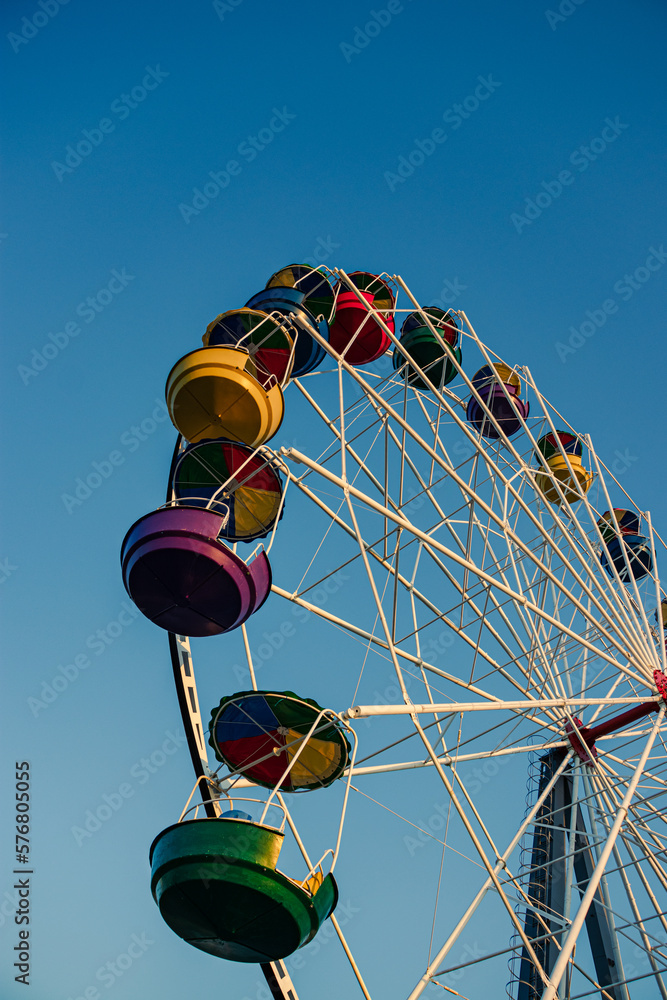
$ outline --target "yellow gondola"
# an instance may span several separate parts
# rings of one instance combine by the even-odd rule
[[[540,471],[535,477],[536,486],[549,502],[556,504],[562,503],[561,491],[566,501],[571,504],[580,500],[582,495],[588,491],[593,481],[593,475],[584,468],[582,458],[583,447],[580,441],[573,433],[558,430],[557,437],[552,433],[544,435],[537,443],[544,464],[550,472]],[[561,448],[567,457],[561,453]]]
[[[281,388],[277,383],[258,378],[255,363],[246,351],[224,347],[204,347],[189,353],[179,360],[169,374],[166,386],[166,402],[172,422],[186,440],[193,443],[208,439],[224,438],[241,442],[253,448],[259,447],[276,433],[283,419],[284,403]]]

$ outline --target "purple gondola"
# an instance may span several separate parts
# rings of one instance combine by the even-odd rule
[[[513,370],[503,363],[483,366],[472,378],[472,383],[483,402],[483,407],[473,395],[468,403],[466,415],[469,422],[487,439],[494,440],[501,438],[497,427],[508,437],[516,433],[521,427],[521,419],[525,420],[529,412],[529,403],[520,398],[520,379]]]
[[[140,518],[127,532],[121,550],[123,579],[127,592],[144,615],[157,625],[173,633],[194,637],[221,634],[239,626],[261,607],[270,592],[271,572],[267,556],[262,550],[247,563],[218,539],[227,515],[199,508],[179,506],[162,508]]]

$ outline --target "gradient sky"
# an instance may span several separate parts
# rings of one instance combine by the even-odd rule
[[[581,432],[589,433],[607,465],[618,460],[622,485],[667,533],[662,437],[665,418],[663,339],[667,296],[664,61],[666,12],[659,0],[614,0],[544,5],[524,0],[454,4],[423,0],[275,4],[262,0],[186,3],[7,0],[2,10],[4,163],[0,247],[3,260],[3,533],[0,547],[3,645],[0,790],[12,802],[14,761],[31,761],[34,801],[31,1000],[74,1000],[93,987],[113,1000],[205,996],[260,1000],[261,980],[254,969],[220,962],[183,945],[164,926],[149,893],[148,848],[155,834],[176,819],[193,784],[162,632],[128,614],[118,563],[119,545],[130,523],[162,502],[175,434],[162,405],[166,375],[218,312],[244,303],[279,267],[311,257],[333,266],[401,274],[423,305],[441,300],[465,311],[483,340],[510,362],[529,366],[543,392]],[[410,861],[402,825],[359,804],[352,818],[340,874],[344,921],[375,998],[398,1000],[395,958],[412,944],[370,902],[377,899],[406,929],[419,918],[422,851]],[[338,687],[336,654],[324,668],[317,654],[319,635],[304,623],[297,642],[265,667],[275,682],[343,710],[351,693]],[[301,1000],[328,1000],[353,994],[334,943],[322,940],[293,975]],[[3,1000],[25,996],[11,968],[16,928],[6,917],[0,923],[0,981]],[[238,686],[229,657],[218,645],[201,711]],[[125,783],[132,792],[94,835],[79,842],[72,829]],[[402,777],[393,786],[397,803],[416,794],[415,821],[425,821],[438,799],[416,779]],[[316,840],[331,829],[340,796],[333,790],[311,818],[304,800],[295,807]],[[0,826],[0,897],[11,896],[14,828],[8,811]],[[34,705],[60,668],[78,664],[78,675],[45,709]],[[125,973],[102,980],[96,972],[126,952],[134,935],[145,945]],[[281,528],[284,569],[301,530],[287,512]],[[507,800],[496,776],[479,790],[484,809]],[[98,487],[73,504],[78,480],[112,466]],[[369,849],[386,859],[387,882],[364,876]],[[170,752],[151,774],[140,763],[169,741]],[[469,979],[456,988],[499,991],[502,984]],[[257,634],[281,620],[268,601]],[[288,405],[281,442],[299,434]],[[112,642],[96,635],[111,623]]]

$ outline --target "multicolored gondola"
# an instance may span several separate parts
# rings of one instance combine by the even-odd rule
[[[211,714],[209,742],[219,760],[223,761],[231,771],[240,773],[258,785],[273,788],[280,782],[281,791],[303,791],[327,786],[340,777],[348,762],[350,746],[338,723],[328,715],[323,716],[321,707],[314,701],[301,699],[292,692],[248,691],[224,698]],[[304,738],[319,718],[316,728],[304,747]],[[298,753],[297,759],[286,776],[280,780],[288,766]]]
[[[323,360],[325,351],[312,334],[316,333],[326,341],[329,335],[328,323],[325,318],[316,319],[305,304],[306,292],[295,287],[277,286],[264,289],[251,297],[245,306],[283,317],[293,333],[294,347],[294,356],[292,373],[295,378],[314,370]]]
[[[648,538],[640,534],[640,517],[635,512],[625,509],[615,508],[611,511],[606,511],[597,522],[603,542],[603,547],[600,553],[600,559],[604,568],[610,576],[614,576],[612,565],[622,582],[626,583],[632,578],[639,580],[652,571],[653,561]]]
[[[264,387],[268,388],[277,383],[284,387],[292,371],[294,358],[294,348],[293,341],[284,325],[262,310],[245,308],[223,312],[209,324],[202,339],[205,347],[212,346],[225,346],[238,347],[248,351],[255,364],[255,375]]]
[[[597,523],[599,527],[603,541],[607,542],[618,535],[639,534],[640,524],[640,516],[633,511],[620,508],[613,508],[612,511],[606,511],[598,521]]]
[[[263,455],[237,442],[220,439],[189,445],[179,457],[175,467],[172,485],[176,501],[192,506],[203,507],[229,515],[219,535],[231,541],[252,541],[264,537],[272,530],[281,507],[282,483],[278,473]]]
[[[332,317],[334,296],[332,287],[326,274],[305,264],[291,264],[273,274],[267,283],[266,288],[281,287],[292,287],[304,293],[303,305],[317,318],[321,317],[331,323]]]

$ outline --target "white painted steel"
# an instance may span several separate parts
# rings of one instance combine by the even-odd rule
[[[655,890],[667,887],[667,873],[660,858],[667,846],[667,821],[651,798],[667,788],[667,751],[650,753],[664,726],[664,709],[654,687],[653,670],[667,664],[662,636],[650,616],[663,595],[657,574],[624,586],[615,567],[607,575],[600,566],[602,536],[596,520],[613,504],[611,477],[586,437],[586,464],[595,474],[591,490],[575,499],[558,485],[560,504],[548,504],[536,488],[535,474],[548,471],[535,449],[540,435],[571,427],[542,395],[528,368],[515,368],[532,410],[518,434],[508,437],[471,381],[474,368],[499,361],[460,311],[464,360],[449,359],[457,377],[451,387],[436,385],[341,269],[330,274],[348,288],[387,335],[395,353],[412,367],[429,389],[410,389],[402,375],[351,366],[316,330],[312,336],[326,351],[330,372],[297,378],[289,391],[302,410],[302,429],[293,443],[261,450],[279,466],[291,490],[284,521],[292,503],[321,527],[321,539],[290,558],[301,559],[294,581],[276,573],[271,592],[328,630],[332,652],[338,640],[358,669],[354,691],[340,687],[340,702],[330,706],[346,724],[358,723],[359,762],[347,768],[345,795],[364,792],[375,775],[396,776],[412,770],[415,783],[432,775],[458,825],[456,842],[447,828],[442,835],[443,865],[449,857],[485,872],[484,884],[467,898],[448,899],[438,880],[428,955],[404,955],[414,974],[409,1000],[415,1000],[444,973],[443,962],[462,935],[495,900],[505,914],[506,937],[486,957],[456,964],[457,969],[477,966],[506,951],[510,931],[534,961],[547,998],[552,998],[565,970],[585,988],[595,983],[581,931],[596,886],[603,885],[603,903],[619,928],[634,928],[658,992],[665,998],[653,924],[667,927]],[[597,742],[598,759],[576,764],[573,784],[575,803],[567,833],[565,905],[561,921],[569,925],[553,975],[541,968],[523,926],[522,908],[531,907],[548,933],[545,916],[529,899],[518,869],[518,845],[534,831],[539,808],[574,756],[564,728],[584,713],[586,726],[650,700],[660,712]],[[503,780],[516,783],[531,752],[562,752],[563,759],[545,789],[512,817],[511,833],[472,795],[470,774],[458,770],[462,764],[510,762]],[[574,867],[575,821],[579,812],[588,831],[604,838],[591,884],[579,904]],[[398,293],[396,319],[416,310],[444,353],[442,335],[400,276],[386,277]],[[355,923],[344,936],[334,917],[334,927],[364,998],[371,995],[352,953],[362,928]],[[483,438],[465,419],[466,401],[475,398],[498,433],[497,442]],[[318,603],[317,592],[340,572],[352,579],[349,590]],[[252,650],[253,621],[241,630],[252,688],[258,688]],[[664,556],[664,544],[646,519],[654,565]],[[415,829],[390,796],[379,805]],[[374,705],[371,682],[364,690],[366,668],[382,678]],[[312,866],[289,810],[286,817],[308,867]],[[335,854],[341,867],[351,838],[339,836]],[[385,914],[384,940],[399,940],[400,932]],[[392,753],[393,745],[411,737],[410,754]],[[282,540],[283,528],[271,533],[272,558]],[[620,963],[627,945],[622,936],[613,944]],[[559,442],[558,451],[572,475],[571,459]],[[632,756],[650,728],[651,734],[638,758]],[[252,785],[242,778],[233,780],[235,790]],[[504,398],[518,414],[513,398],[503,385]],[[372,852],[383,852],[380,835]],[[489,927],[501,926],[496,912]]]
[[[561,708],[589,706],[630,706],[652,701],[658,704],[660,700],[659,695],[652,698],[597,698],[575,697],[564,699],[537,699],[521,701],[501,701],[485,702],[416,704],[388,705],[358,705],[347,710],[344,717],[356,719],[387,715],[411,715],[484,711],[537,710],[548,708]]]

